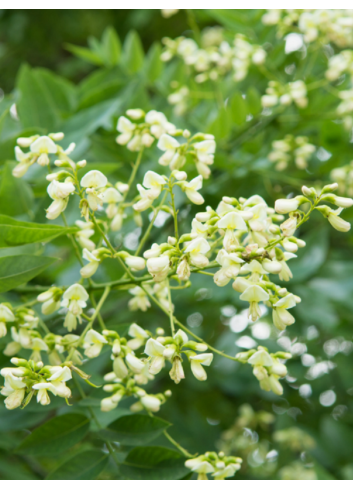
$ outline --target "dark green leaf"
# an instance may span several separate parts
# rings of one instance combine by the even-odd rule
[[[105,63],[104,62],[100,56],[96,53],[87,48],[79,46],[77,46],[67,43],[66,45],[65,43],[65,48],[70,52],[79,58],[83,59],[83,60],[96,65],[102,65]]]
[[[124,445],[142,445],[148,443],[161,434],[164,430],[170,426],[169,423],[157,417],[152,417],[140,414],[135,414],[121,417],[109,425],[106,430],[103,430],[99,433],[102,438],[112,441],[117,441]]]
[[[26,255],[16,255],[14,256],[6,256],[0,258],[0,293],[8,291],[18,286],[26,283],[39,274],[50,265],[56,261],[56,258],[42,256]]]
[[[16,451],[20,453],[24,453],[37,456],[52,456],[69,449],[81,440],[87,434],[89,427],[89,419],[81,414],[74,413],[72,414],[65,414],[52,419],[33,431],[20,445]]]
[[[230,107],[232,120],[238,125],[242,124],[246,121],[246,117],[248,112],[247,104],[245,100],[240,92],[236,92],[231,98]]]
[[[127,36],[124,43],[124,65],[130,73],[134,73],[138,72],[141,68],[143,63],[144,57],[144,53],[141,41],[136,31],[130,31]]]
[[[258,90],[254,87],[249,87],[246,93],[246,99],[248,106],[249,110],[252,115],[256,115],[261,112],[262,109],[261,100],[260,94]]]
[[[179,480],[185,477],[191,471],[185,465],[185,458],[175,451],[164,447],[158,447],[149,446],[145,447],[136,447],[130,452],[123,463],[120,468],[123,477],[127,479],[144,480]]]
[[[145,66],[147,79],[151,82],[156,81],[160,77],[163,67],[163,63],[161,59],[161,47],[159,43],[154,43],[148,52],[146,59],[146,64]]]
[[[105,30],[102,37],[102,49],[107,66],[115,66],[119,62],[121,54],[121,45],[120,40],[114,28],[109,25]]]
[[[67,228],[61,226],[49,224],[42,224],[20,221],[16,220],[4,215],[0,215],[0,248],[3,248],[15,246],[19,246],[31,243],[45,242],[50,241],[61,235],[74,233],[78,230],[75,227]]]
[[[98,450],[88,450],[78,454],[66,461],[52,472],[45,478],[48,480],[92,480],[96,479],[106,466],[108,462],[108,455]]]
[[[6,162],[1,172],[0,193],[0,213],[7,215],[14,216],[27,213],[30,214],[33,201],[33,193],[31,187],[22,179],[16,178],[12,175],[12,171],[16,164],[12,162]]]

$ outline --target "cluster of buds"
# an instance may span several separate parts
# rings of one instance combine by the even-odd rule
[[[341,48],[353,46],[353,36],[352,32],[353,20],[352,10],[346,9],[313,9],[309,10],[301,9],[270,9],[262,18],[263,23],[267,25],[277,25],[279,38],[295,29],[299,29],[299,32],[303,34],[304,40],[308,44],[319,40],[323,45],[332,42]]]
[[[21,406],[25,407],[31,400],[33,395],[37,394],[37,402],[43,405],[48,405],[50,402],[49,392],[56,396],[59,396],[68,399],[71,395],[70,389],[66,386],[66,382],[72,378],[71,369],[67,366],[44,366],[41,361],[37,362],[14,357],[10,360],[16,367],[3,368],[0,373],[5,378],[4,386],[0,393],[6,397],[5,402],[6,407],[11,410]]]
[[[238,361],[252,365],[254,375],[259,381],[261,389],[267,391],[271,391],[277,395],[283,395],[283,388],[278,379],[285,377],[287,374],[287,369],[282,360],[286,360],[291,358],[291,354],[287,352],[278,352],[274,354],[269,354],[267,348],[259,346],[257,350],[253,349],[245,352],[237,353],[236,358]]]
[[[150,147],[156,139],[158,139],[164,134],[169,134],[173,135],[176,131],[175,125],[169,122],[164,114],[155,110],[152,110],[146,113],[141,109],[129,109],[125,114],[129,117],[121,116],[118,120],[117,129],[121,134],[116,138],[116,142],[121,145],[127,145],[128,150],[135,152],[139,151],[145,147]]]
[[[128,303],[129,309],[132,311],[140,310],[144,312],[152,306],[148,298],[148,294],[155,297],[164,307],[168,309],[169,305],[168,296],[168,287],[166,283],[162,281],[154,284],[153,287],[146,283],[143,288],[137,286],[129,289],[129,293],[134,296]]]
[[[60,166],[64,163],[74,164],[68,155],[74,150],[75,144],[71,143],[67,149],[65,150],[55,142],[64,139],[64,135],[61,131],[60,133],[52,133],[47,136],[42,136],[36,135],[29,137],[21,137],[17,139],[17,145],[15,148],[15,155],[16,159],[19,163],[13,170],[13,176],[19,178],[25,175],[30,167],[37,162],[40,166],[45,167],[49,166],[50,162],[50,155],[56,156],[55,165]],[[23,152],[21,148],[30,148],[27,153]]]
[[[325,74],[327,79],[331,81],[335,81],[336,80],[346,73],[351,77],[351,80],[353,80],[353,50],[343,50],[338,54],[333,56],[329,59],[328,68]]]
[[[17,324],[11,327],[11,336],[13,341],[7,344],[4,353],[7,356],[12,356],[17,354],[22,348],[32,350],[31,359],[40,361],[40,350],[47,351],[47,346],[43,341],[40,334],[36,329],[38,325],[39,319],[33,310],[23,306],[18,307],[14,312],[10,309],[8,304],[2,304],[1,307],[2,322],[3,326],[7,322],[14,322]],[[2,327],[3,333],[6,328]],[[9,310],[13,314],[9,315]]]
[[[349,114],[353,111],[353,89],[348,89],[350,90],[343,90],[339,92],[339,98],[342,100],[338,106],[336,110],[336,111],[339,116],[343,116]]]
[[[280,105],[283,106],[288,106],[293,103],[300,108],[304,108],[308,105],[307,90],[305,82],[301,80],[297,80],[284,85],[277,81],[270,81],[266,90],[266,94],[262,96],[261,101],[263,108],[269,108]]]
[[[196,83],[203,83],[209,80],[215,80],[229,73],[231,73],[235,81],[243,80],[246,76],[251,65],[260,65],[264,63],[266,57],[266,53],[262,47],[257,45],[251,44],[247,38],[241,34],[236,35],[232,46],[223,38],[223,34],[217,29],[216,36],[212,36],[209,29],[206,34],[202,37],[202,45],[200,48],[194,40],[183,37],[179,37],[174,40],[169,38],[164,38],[163,41],[165,48],[161,56],[162,61],[167,62],[176,56],[182,59],[185,64],[193,68]]]
[[[214,162],[214,155],[216,148],[216,144],[213,135],[201,133],[198,133],[191,137],[189,131],[185,130],[182,132],[180,131],[176,132],[175,136],[182,136],[186,139],[186,143],[180,143],[176,138],[166,134],[161,137],[158,142],[158,148],[163,151],[163,155],[159,158],[158,162],[163,166],[169,166],[170,170],[180,170],[185,164],[189,155],[192,158],[199,174],[204,178],[209,178],[211,172],[209,168]]]
[[[308,142],[308,138],[304,136],[299,136],[295,137],[289,133],[283,140],[276,140],[272,142],[272,151],[269,153],[268,158],[271,162],[276,163],[276,170],[281,171],[285,170],[290,162],[294,160],[295,165],[300,169],[305,169],[308,165],[308,161],[316,150],[316,147]]]
[[[225,456],[224,452],[207,452],[204,454],[192,459],[190,459],[185,462],[185,466],[198,475],[198,480],[208,480],[208,473],[215,480],[223,480],[227,478],[233,477],[236,472],[241,468],[242,460],[240,457],[229,456]]]
[[[207,378],[207,374],[203,366],[209,366],[213,359],[213,353],[203,353],[207,350],[207,346],[203,343],[198,343],[189,340],[185,332],[179,330],[173,337],[165,336],[159,336],[155,339],[151,338],[147,341],[144,354],[148,355],[148,369],[151,374],[155,375],[161,371],[165,365],[166,359],[173,365],[169,373],[172,380],[177,384],[186,377],[184,371],[182,364],[183,360],[182,355],[184,354],[190,363],[191,370],[196,378],[200,381],[205,381]],[[195,352],[203,352],[198,354]]]
[[[330,179],[338,184],[338,189],[340,193],[353,197],[353,161],[347,165],[337,168],[333,169],[330,174]]]
[[[64,292],[62,297],[61,306],[67,309],[64,325],[68,330],[70,332],[76,329],[77,325],[77,320],[80,324],[82,321],[81,315],[83,311],[87,304],[86,303],[89,297],[87,292],[83,286],[77,283],[72,285]]]

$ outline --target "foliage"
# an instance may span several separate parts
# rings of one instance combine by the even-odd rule
[[[14,380],[23,408],[8,410],[0,403],[0,478],[5,479],[185,479],[213,474],[214,478],[269,479],[352,479],[352,382],[350,373],[352,301],[352,235],[349,231],[353,210],[344,208],[341,219],[330,205],[351,206],[352,61],[350,32],[340,28],[349,12],[323,11],[204,10],[180,11],[169,19],[170,12],[143,10],[118,12],[108,20],[105,12],[87,11],[75,37],[60,26],[52,43],[39,41],[52,24],[44,10],[34,25],[46,26],[30,41],[2,38],[5,51],[19,45],[23,61],[14,81],[17,59],[6,68],[5,97],[0,103],[0,292],[1,312],[0,364],[4,380],[12,367],[26,381]],[[224,235],[218,206],[224,196],[223,204],[242,213],[248,230]],[[152,338],[172,350],[172,372],[169,377],[156,353],[144,346]],[[237,276],[241,267],[245,277],[260,286],[265,307],[247,296],[238,298],[244,283]],[[220,248],[246,262],[233,263],[229,277],[218,273],[229,265],[214,261]],[[29,25],[30,13],[2,12],[1,24]],[[198,234],[204,234],[212,249],[200,253],[184,249]],[[283,291],[283,256],[294,251],[299,257],[289,263],[293,278]],[[255,204],[265,213],[261,229],[250,211]],[[294,310],[280,309],[276,302],[289,296]],[[86,182],[90,171],[99,170],[98,183]],[[138,272],[141,258],[147,250],[147,271]],[[281,271],[271,268],[268,281],[265,267],[281,262]],[[167,265],[151,261],[168,256]],[[152,121],[151,111],[166,114]],[[129,373],[124,382],[119,376],[125,367]],[[70,289],[77,282],[88,291]],[[45,382],[55,385],[50,392],[42,387]],[[164,246],[155,256],[154,242]],[[141,359],[153,369],[142,371]],[[191,221],[200,210],[199,226]],[[281,223],[281,215],[289,213],[289,218]],[[146,180],[147,171],[158,173]],[[208,146],[205,158],[199,149]],[[135,183],[145,184],[136,193]]]

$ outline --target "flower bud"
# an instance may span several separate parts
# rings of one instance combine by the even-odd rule
[[[317,195],[315,189],[313,187],[309,188],[305,186],[302,186],[302,192],[305,197],[311,198],[313,199],[317,197]]]
[[[132,271],[136,271],[143,270],[145,267],[145,260],[142,258],[140,257],[130,256],[125,259],[126,266],[127,265]]]
[[[286,214],[293,211],[297,210],[297,209],[299,205],[299,201],[295,198],[291,198],[293,199],[278,199],[275,203],[275,211],[280,214]]]

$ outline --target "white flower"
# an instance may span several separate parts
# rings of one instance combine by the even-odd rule
[[[209,366],[211,363],[213,359],[213,354],[211,353],[204,353],[202,354],[197,355],[193,356],[190,356],[189,358],[191,369],[195,377],[200,381],[205,381],[207,378],[207,374],[205,370],[202,366],[202,365]]]
[[[94,275],[94,274],[97,270],[100,262],[100,258],[97,258],[97,253],[100,251],[96,250],[91,252],[88,249],[84,248],[82,254],[83,258],[89,262],[88,264],[81,268],[80,273],[83,278],[88,278]]]
[[[2,369],[1,374],[5,379],[4,387],[2,388],[0,392],[2,395],[7,397],[4,402],[7,409],[11,410],[16,408],[20,406],[24,398],[26,389],[26,385],[21,378],[15,376],[10,371],[4,372],[5,369]]]
[[[86,188],[87,198],[89,206],[91,210],[96,211],[99,205],[102,205],[102,194],[97,192],[97,190],[104,188],[108,183],[107,179],[104,174],[97,170],[91,170],[83,176],[80,183],[82,187]]]
[[[35,390],[38,390],[37,398],[37,402],[43,405],[47,405],[50,404],[50,398],[47,391],[49,390],[51,392],[56,396],[57,392],[53,384],[49,382],[43,382],[35,384],[31,387]]]
[[[193,471],[199,475],[198,479],[201,480],[207,480],[207,478],[206,474],[209,473],[214,472],[214,467],[208,462],[204,460],[204,456],[199,456],[199,457],[192,459],[190,459],[185,462],[185,466]]]
[[[286,310],[296,306],[296,302],[293,294],[289,294],[284,297],[280,299],[277,303],[273,305],[273,321],[276,328],[280,330],[284,330],[288,326],[294,323],[295,321],[294,317]]]
[[[252,321],[256,321],[261,315],[261,311],[258,304],[261,301],[267,301],[269,298],[269,294],[261,287],[257,285],[251,285],[241,294],[240,299],[244,301],[248,301],[250,304],[249,313],[249,317],[251,317]]]
[[[189,279],[190,275],[190,267],[186,257],[184,257],[179,263],[178,267],[177,268],[177,274],[179,279],[183,281],[185,281]]]
[[[145,366],[145,364],[133,354],[132,353],[128,353],[125,358],[127,364],[130,369],[131,370],[135,373],[141,373]]]
[[[275,203],[275,211],[279,214],[286,214],[290,212],[292,212],[298,209],[299,203],[299,201],[295,198],[291,198],[293,199],[278,199]]]
[[[76,220],[75,224],[80,228],[80,232],[79,230],[75,235],[76,238],[82,248],[85,248],[89,250],[89,251],[93,251],[95,248],[95,243],[91,240],[89,239],[94,233],[95,232],[93,228],[94,224],[92,222],[88,222],[88,223],[80,220]]]
[[[195,266],[201,268],[206,267],[209,262],[208,258],[204,256],[210,249],[210,246],[206,239],[200,237],[191,241],[188,245],[184,250],[184,253],[189,253],[191,263]]]
[[[193,144],[196,151],[196,159],[197,157],[196,166],[198,173],[204,177],[202,178],[209,178],[210,172],[208,166],[213,164],[214,160],[214,154],[216,147],[215,141],[210,139],[211,140],[207,140],[203,141]]]
[[[129,293],[135,296],[128,302],[129,309],[133,311],[137,310],[141,310],[145,312],[151,305],[145,292],[141,287],[137,286],[129,290]]]
[[[165,183],[165,177],[162,176],[152,171],[148,171],[144,176],[143,185],[145,188],[149,189],[148,194],[149,198],[152,200],[156,199],[160,194]]]
[[[351,227],[350,223],[339,217],[339,215],[343,209],[343,207],[339,208],[335,211],[330,211],[328,216],[328,220],[332,226],[333,227],[338,231],[341,232],[347,232],[349,231]]]
[[[180,357],[179,356],[175,356],[173,360],[173,364],[172,368],[169,373],[170,377],[177,385],[183,378],[184,380],[185,376]]]
[[[46,210],[46,215],[47,219],[52,220],[56,219],[66,208],[68,203],[68,199],[57,199],[52,202],[52,204]]]
[[[127,341],[127,346],[131,348],[132,350],[136,350],[141,347],[149,336],[147,332],[142,328],[135,323],[131,324],[128,332],[129,336],[133,337],[135,339]]]
[[[174,157],[176,153],[177,148],[180,147],[180,143],[174,138],[164,133],[160,138],[158,142],[157,147],[165,153],[160,157],[158,161],[160,165],[166,166],[170,164]]]
[[[164,255],[154,258],[149,258],[147,261],[147,267],[149,272],[153,277],[156,282],[160,282],[164,280],[167,276],[169,272],[169,264],[170,260],[168,255]]]
[[[234,253],[229,254],[226,250],[222,249],[218,252],[216,260],[222,268],[214,274],[214,282],[219,286],[224,286],[228,284],[230,280],[236,278],[240,270],[241,265],[239,265],[245,261],[239,257]]]
[[[126,265],[133,271],[137,271],[142,270],[146,267],[145,261],[142,257],[130,256],[128,256],[125,260]]]
[[[161,402],[156,396],[150,395],[145,395],[140,398],[140,401],[145,409],[152,412],[158,412],[160,408]]]
[[[138,202],[133,205],[133,209],[138,212],[141,212],[145,210],[151,206],[153,202],[153,198],[151,198],[151,194],[150,190],[145,189],[142,185],[138,184],[137,183],[137,188],[139,192],[141,198]]]
[[[64,293],[61,303],[62,306],[69,309],[65,319],[64,326],[67,327],[69,331],[76,329],[77,321],[77,317],[80,323],[81,321],[82,308],[86,307],[86,302],[88,298],[88,295],[85,289],[79,284],[74,284],[67,289]]]
[[[289,281],[293,276],[291,271],[289,267],[285,262],[289,260],[298,256],[293,253],[289,252],[284,252],[284,260],[280,261],[282,267],[280,272],[279,275],[280,280]]]
[[[53,180],[48,186],[47,191],[49,195],[53,200],[64,199],[68,197],[70,195],[75,191],[75,187],[71,181],[69,180],[64,182],[60,182],[56,180]]]
[[[54,143],[52,139],[47,136],[43,136],[38,138],[30,145],[30,151],[36,153],[44,153],[48,154],[51,153],[55,153],[57,152],[57,148],[55,143]]]
[[[199,175],[189,182],[182,182],[181,185],[182,190],[185,192],[190,201],[197,205],[201,205],[204,203],[204,199],[200,193],[197,191],[202,188],[202,184],[203,178],[201,175]]]
[[[5,336],[7,334],[6,323],[9,322],[13,322],[15,321],[15,317],[11,310],[6,306],[4,304],[0,304],[0,338]]]
[[[233,477],[236,471],[238,471],[241,467],[242,466],[238,463],[230,463],[222,469],[217,471],[212,474],[212,477],[216,480],[223,480],[226,478]]]
[[[71,390],[66,386],[66,382],[72,378],[71,370],[66,366],[62,367],[58,366],[56,367],[48,367],[51,373],[51,377],[47,379],[54,387],[58,396],[62,397],[67,398],[71,396]]]
[[[111,187],[107,189],[100,196],[103,202],[108,204],[106,211],[107,216],[110,220],[111,219],[116,215],[118,209],[117,208],[116,203],[120,202],[124,199],[120,193],[117,189]]]
[[[118,391],[117,393],[110,397],[102,399],[101,404],[101,411],[106,412],[108,412],[114,409],[118,406],[119,401],[122,399],[123,395],[122,393]]]
[[[150,128],[150,133],[158,139],[165,133],[172,133],[175,131],[175,127],[173,124],[169,123],[166,117],[163,113],[154,110],[150,110],[145,117],[145,122],[151,125]]]
[[[84,340],[84,345],[83,345],[85,349],[84,353],[87,357],[92,358],[96,357],[99,355],[104,344],[107,344],[108,342],[105,337],[96,331],[92,329],[86,333]]]
[[[130,120],[123,116],[121,116],[118,120],[117,129],[121,134],[116,139],[117,143],[121,145],[125,145],[129,142],[133,135],[133,133],[136,127],[136,125],[130,121]]]
[[[247,360],[250,365],[259,366],[269,367],[273,365],[273,360],[269,353],[265,350],[262,349],[257,351]]]
[[[163,354],[165,350],[165,346],[159,342],[151,338],[147,342],[145,348],[145,354],[152,358],[149,368],[149,372],[154,375],[158,374],[165,365],[165,358]]]
[[[247,227],[245,222],[242,216],[239,212],[229,212],[223,216],[218,222],[217,224],[218,228],[230,230],[234,230],[236,229],[243,230],[247,230]],[[252,218],[252,213],[251,216]]]

